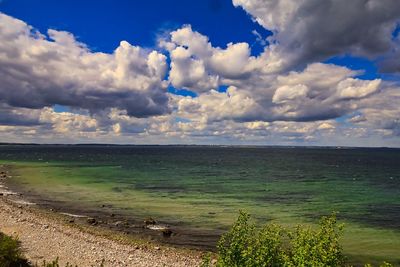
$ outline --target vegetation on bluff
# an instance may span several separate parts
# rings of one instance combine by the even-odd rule
[[[310,227],[298,226],[293,230],[289,230],[277,224],[269,223],[258,229],[255,224],[250,222],[250,216],[248,213],[241,211],[237,220],[232,227],[229,232],[223,235],[218,243],[218,255],[216,261],[211,261],[210,255],[205,256],[202,266],[205,267],[211,266],[224,267],[258,267],[281,266],[295,267],[296,266],[347,266],[346,261],[340,241],[343,230],[343,225],[337,223],[336,214],[334,213],[328,217],[322,217],[319,223],[318,228],[314,229]],[[391,264],[384,262],[381,266],[389,267]],[[372,266],[368,264],[364,266]]]

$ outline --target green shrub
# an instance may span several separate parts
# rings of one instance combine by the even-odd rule
[[[219,255],[217,263],[217,266],[247,266],[251,267],[278,266],[284,265],[287,256],[284,251],[282,239],[284,234],[284,230],[281,226],[274,224],[267,224],[260,230],[256,230],[255,224],[249,223],[250,215],[241,211],[237,220],[234,224],[230,231],[222,236],[217,246]]]
[[[211,261],[211,254],[210,252],[206,254],[203,257],[202,263],[201,263],[200,267],[208,267],[212,266]]]
[[[312,230],[311,228],[297,227],[294,233],[289,233],[289,237],[291,242],[290,263],[293,266],[344,266],[345,260],[342,252],[342,248],[339,242],[343,229],[343,225],[337,225],[336,216],[337,215],[333,214],[329,217],[323,217],[320,221],[318,230]]]
[[[281,226],[274,224],[267,224],[257,233],[253,237],[253,241],[248,248],[248,252],[247,257],[246,266],[250,266],[254,267],[258,266],[262,267],[273,266],[280,266],[284,265],[287,257],[282,246],[282,239],[284,234],[284,230]]]
[[[335,213],[328,217],[323,217],[320,222],[318,230],[298,226],[294,232],[290,232],[281,226],[274,224],[267,224],[257,231],[255,224],[249,222],[251,215],[241,211],[236,222],[235,222],[230,231],[223,235],[217,245],[218,251],[218,259],[216,265],[220,267],[257,267],[280,266],[340,266],[344,265],[344,257],[342,253],[342,249],[339,242],[343,226],[337,226],[336,217]],[[211,266],[209,255],[203,262],[203,266]]]
[[[300,266],[304,267],[335,266],[346,266],[345,259],[340,241],[341,236],[343,232],[343,225],[338,225],[335,213],[328,217],[322,217],[317,228],[297,226],[294,231],[290,231],[276,224],[266,224],[261,229],[257,229],[255,224],[249,222],[251,216],[245,212],[241,211],[238,218],[229,231],[223,235],[217,245],[218,253],[218,258],[216,262],[216,267],[271,267],[276,266],[295,267]],[[207,254],[203,259],[202,267],[208,267],[212,266],[210,254]],[[380,267],[392,267],[390,263],[384,262]],[[366,263],[365,267],[373,267]]]
[[[218,260],[218,265],[225,266],[230,266],[234,267],[239,266],[245,266],[247,262],[250,253],[249,248],[253,240],[253,236],[255,233],[255,228],[253,224],[249,224],[250,215],[244,212],[240,212],[239,216],[237,220],[232,227],[230,231],[222,236],[217,246],[220,256]]]

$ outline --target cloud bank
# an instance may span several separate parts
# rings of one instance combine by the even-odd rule
[[[399,38],[395,33],[400,21],[400,2],[393,0],[376,1],[368,0],[343,1],[291,0],[233,0],[233,5],[246,11],[257,23],[274,33],[264,41],[257,31],[254,39],[265,46],[259,55],[252,54],[250,43],[229,43],[222,47],[214,46],[209,38],[187,24],[159,38],[157,48],[143,48],[124,41],[111,53],[92,52],[85,44],[78,41],[72,33],[50,29],[44,34],[22,21],[0,12],[0,125],[1,141],[18,142],[23,141],[44,142],[174,143],[349,145],[378,146],[400,146],[400,117]],[[393,79],[360,79],[362,71],[327,63],[326,59],[345,55],[364,57],[377,65],[382,73],[389,73]],[[192,91],[195,96],[183,96],[168,92],[170,87]],[[63,112],[57,111],[56,106],[66,107]]]
[[[242,7],[247,12],[262,26],[275,33],[270,39],[271,43],[276,44],[276,51],[285,61],[282,67],[289,68],[315,61],[323,60],[332,56],[349,53],[374,59],[385,53],[389,53],[398,47],[398,43],[393,40],[392,34],[398,25],[400,14],[400,2],[395,0],[356,0],[352,1],[342,0],[327,0],[323,1],[313,0],[233,0],[233,5]]]
[[[51,106],[55,104],[90,110],[91,114],[109,108],[120,108],[126,110],[130,116],[143,117],[162,114],[168,112],[168,98],[165,94],[166,84],[162,82],[167,70],[166,56],[154,51],[149,51],[122,41],[113,54],[97,53],[92,52],[83,44],[78,42],[71,33],[49,29],[47,35],[41,34],[25,23],[4,14],[0,14],[0,74],[1,78],[0,97],[2,102],[12,107],[17,107],[37,109]]]

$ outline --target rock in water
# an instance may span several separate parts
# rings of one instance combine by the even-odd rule
[[[164,237],[170,237],[171,236],[173,232],[169,229],[166,229],[162,230],[162,233]]]
[[[155,225],[156,223],[156,221],[152,218],[151,217],[144,220],[145,225]]]
[[[87,223],[91,224],[92,225],[96,225],[97,223],[96,219],[92,218],[87,218]]]
[[[113,224],[117,227],[123,226],[125,227],[129,226],[129,223],[127,221],[118,221]]]

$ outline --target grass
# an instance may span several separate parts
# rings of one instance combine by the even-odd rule
[[[30,266],[25,258],[23,257],[22,252],[19,241],[15,238],[6,235],[0,232],[0,267],[11,267],[18,266],[22,267],[26,266]]]

